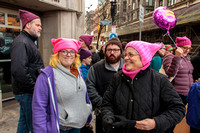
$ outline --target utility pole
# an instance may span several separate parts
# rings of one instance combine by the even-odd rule
[[[117,4],[116,0],[110,0],[111,6],[111,15],[112,21],[112,25],[114,25],[115,18],[116,12],[116,2]]]

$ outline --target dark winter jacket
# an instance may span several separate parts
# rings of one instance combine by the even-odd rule
[[[124,129],[120,128],[113,132],[115,133],[161,133],[165,130],[175,125],[181,121],[185,114],[185,107],[182,102],[181,99],[169,81],[167,77],[155,71],[150,68],[146,68],[148,69],[139,72],[133,80],[128,77],[121,71],[115,74],[107,90],[104,95],[103,99],[102,108],[103,119],[108,117],[114,119],[114,115],[120,115],[125,117],[130,120],[134,120],[139,121],[147,118],[151,118],[155,120],[156,126],[154,130],[150,131],[144,131],[138,130],[134,128],[126,128]]]
[[[163,67],[165,71],[169,78],[170,77],[176,77],[172,80],[171,84],[172,83],[179,95],[180,94],[186,96],[188,95],[189,90],[193,83],[193,77],[192,75],[193,71],[193,67],[189,59],[188,60],[188,56],[179,58],[170,53],[165,56],[163,60]]]
[[[90,44],[89,49],[92,54],[92,60],[90,66],[91,66],[97,62],[100,61],[100,57],[99,56],[96,52],[96,46],[92,45],[91,45]]]
[[[194,81],[198,79],[199,77],[200,79],[200,51],[199,54],[191,58],[191,62],[194,68],[193,73],[193,77]]]
[[[37,48],[36,44],[34,42],[37,40],[25,31],[23,30],[14,40],[11,47],[11,73],[14,81],[13,82],[13,91],[15,95],[21,94],[28,93],[32,94],[37,77],[39,75],[40,71],[40,69],[44,67],[42,59],[39,51]]]
[[[112,79],[114,74],[117,72],[116,70],[107,63],[106,63],[105,59],[103,60],[102,60],[90,67],[86,80],[87,90],[88,88],[88,94],[92,103],[94,110],[96,107],[100,107],[102,103],[102,99],[103,95],[107,88],[107,87]],[[120,65],[118,70],[121,70],[123,66],[124,62],[124,61],[122,58],[120,61]]]
[[[91,66],[99,61],[100,61],[100,59],[99,55],[95,52],[93,53],[92,54],[92,60],[90,66]]]

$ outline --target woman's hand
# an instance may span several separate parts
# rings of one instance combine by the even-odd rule
[[[140,121],[136,121],[135,129],[136,128],[140,130],[151,130],[155,128],[156,124],[154,119],[150,119],[148,118]]]
[[[200,78],[199,78],[194,82],[199,82],[200,80]]]
[[[181,57],[183,53],[183,50],[179,47],[178,46],[175,52],[175,56],[177,57]]]
[[[86,127],[90,127],[91,125],[88,123],[85,124]]]

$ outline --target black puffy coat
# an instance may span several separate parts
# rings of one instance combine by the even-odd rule
[[[169,81],[167,77],[149,68],[145,70],[139,72],[133,80],[128,77],[121,71],[115,74],[113,79],[107,90],[104,95],[103,99],[102,108],[103,119],[109,117],[114,119],[114,115],[120,115],[125,117],[130,120],[142,120],[148,118],[153,118],[156,123],[156,128],[151,131],[144,131],[138,130],[134,128],[130,129],[117,129],[116,133],[152,133],[156,132],[161,133],[165,130],[175,125],[181,121],[185,114],[185,107],[182,102],[181,99]]]
[[[11,72],[13,79],[13,92],[15,95],[27,93],[32,94],[37,77],[39,75],[41,67],[42,68],[44,68],[43,62],[39,51],[37,48],[36,44],[33,42],[37,40],[31,36],[25,31],[23,30],[14,40],[11,47]]]

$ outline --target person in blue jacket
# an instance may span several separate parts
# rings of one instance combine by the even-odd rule
[[[92,59],[92,54],[89,50],[82,48],[81,48],[78,53],[80,55],[81,65],[80,70],[81,68],[82,75],[84,79],[85,80],[86,80],[87,74],[89,70],[89,67],[91,63]]]
[[[163,46],[155,53],[155,54],[152,59],[150,63],[150,68],[151,68],[159,72],[160,68],[161,70],[162,62],[162,57],[164,57],[166,50],[165,51],[165,46],[162,41],[163,40],[157,39],[159,40],[156,40],[155,44]]]
[[[200,133],[200,81],[196,82],[195,82],[190,89],[190,90],[187,97],[188,105],[188,107],[186,117],[187,122],[190,127],[190,133]]]

